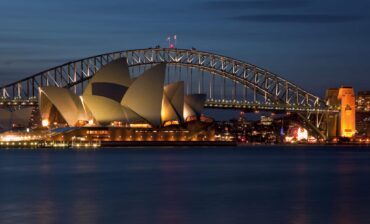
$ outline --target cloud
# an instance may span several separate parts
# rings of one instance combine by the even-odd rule
[[[362,16],[346,15],[336,15],[314,14],[262,14],[260,15],[245,15],[232,17],[233,20],[249,22],[272,23],[344,23],[358,21],[362,19]]]
[[[312,2],[313,1],[303,0],[250,0],[244,1],[240,0],[240,1],[231,0],[231,1],[224,0],[222,1],[210,1],[204,4],[206,5],[208,9],[222,10],[229,9],[244,9],[242,10],[249,9],[283,9],[300,8],[304,7]]]

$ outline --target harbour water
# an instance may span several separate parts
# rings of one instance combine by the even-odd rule
[[[329,224],[370,223],[370,148],[355,146],[241,146],[237,147],[191,147],[104,148],[93,150],[64,150],[58,149],[48,150],[0,149],[0,223],[130,223],[171,223],[182,224],[189,223],[236,224],[240,223],[263,224]]]

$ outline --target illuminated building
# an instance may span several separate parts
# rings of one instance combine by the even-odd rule
[[[268,116],[261,116],[260,121],[262,125],[266,125],[267,126],[272,125],[273,120],[272,117]]]
[[[170,124],[180,124],[192,117],[199,119],[206,99],[204,94],[200,94],[184,95],[184,82],[177,82],[164,86],[164,81],[166,68],[166,64],[159,64],[147,70],[141,76],[131,80],[126,59],[122,58],[112,62],[101,69],[93,76],[84,90],[82,96],[78,96],[67,89],[56,87],[41,87],[39,103],[43,124],[44,126],[56,124],[55,127],[97,126],[102,127],[107,126],[111,126],[116,124],[141,127],[159,127]]]
[[[290,126],[287,133],[288,133],[286,137],[285,136],[285,141],[288,142],[292,142],[290,143],[297,142],[305,142],[309,140],[310,138],[310,136],[308,134],[308,130],[296,124],[294,124]]]
[[[356,131],[356,119],[355,121],[356,114],[355,99],[355,95],[354,91],[352,87],[341,87],[340,89],[339,87],[338,99],[341,100],[340,123],[340,136],[343,137],[353,137]]]
[[[327,114],[326,120],[327,124],[327,134],[329,138],[342,137],[353,137],[356,132],[356,104],[355,95],[354,91],[352,87],[342,87],[340,88],[331,88],[326,91],[326,99],[327,105],[336,110],[338,110],[341,112],[339,114],[335,113],[331,113]]]
[[[52,135],[46,140],[57,141],[90,141],[105,142],[110,141],[114,142],[125,141],[129,142],[132,141],[169,141],[167,142],[176,141],[214,141],[215,132],[211,125],[204,123],[202,123],[199,129],[193,127],[191,128],[164,128],[158,129],[148,128],[114,127],[110,126],[106,127],[74,127],[58,128],[51,131]]]
[[[67,89],[56,87],[41,87],[40,90],[39,108],[40,108],[42,120],[42,125],[47,126],[50,124],[55,122],[60,123],[66,123],[69,125],[73,126],[77,125],[79,120],[89,120],[84,110],[84,107],[79,97],[74,94],[74,93]]]
[[[307,140],[308,140],[308,132],[305,128],[299,127],[297,131],[297,135],[296,133],[297,139],[298,141]]]
[[[124,57],[113,61],[96,72],[83,91],[80,97],[68,89],[56,87],[40,87],[39,105],[42,119],[42,125],[52,129],[51,140],[72,140],[76,138],[87,139],[91,141],[99,140],[104,141],[187,141],[212,140],[214,136],[205,133],[204,129],[212,134],[212,130],[208,128],[213,121],[202,115],[202,112],[206,98],[206,94],[197,94],[185,95],[183,81],[164,85],[166,64],[159,64],[152,67],[139,76],[133,79],[130,76],[128,66]],[[198,122],[201,129],[194,128]]]
[[[356,98],[356,109],[357,111],[366,112],[370,112],[370,91],[360,91],[359,90],[358,95]]]

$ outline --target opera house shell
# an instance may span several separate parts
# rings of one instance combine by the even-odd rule
[[[206,98],[206,94],[200,94],[184,95],[184,84],[182,81],[164,85],[166,64],[159,64],[152,67],[136,78],[131,78],[126,60],[126,58],[120,58],[104,66],[90,79],[81,96],[78,96],[68,89],[56,87],[40,87],[39,104],[43,126],[49,126],[55,124],[66,124],[71,127],[80,126],[109,126],[118,124],[133,127],[159,127],[176,124],[180,124],[189,120],[199,118],[202,112],[204,103]]]

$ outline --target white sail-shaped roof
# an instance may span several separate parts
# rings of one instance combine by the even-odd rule
[[[184,120],[186,120],[186,118],[190,116],[194,116],[199,117],[201,114],[203,110],[205,101],[206,99],[206,94],[193,94],[185,96],[184,101]]]
[[[161,112],[161,120],[163,124],[166,121],[172,121],[176,120],[179,121],[179,118],[175,110],[171,104],[167,96],[164,94],[163,96]]]
[[[83,102],[94,118],[100,125],[108,125],[114,121],[119,121],[127,123],[132,123],[136,122],[143,121],[143,119],[128,108],[126,108],[119,103],[111,99],[105,97],[90,95],[85,95],[83,98]]]
[[[159,64],[147,70],[132,83],[129,88],[126,92],[121,102],[122,105],[129,108],[146,120],[152,125],[157,126],[161,125],[161,111],[163,94],[163,90],[165,74],[166,64]]]
[[[61,88],[57,87],[40,87],[40,96],[39,103],[41,115],[43,119],[49,119],[52,106],[56,108],[60,114],[68,124],[70,126],[74,126],[80,120],[87,121],[88,119],[81,101],[80,98],[68,89]]]
[[[178,82],[169,84],[164,87],[164,98],[167,98],[170,104],[175,112],[177,117],[176,120],[180,121],[181,122],[182,121],[184,104],[184,82],[182,81]]]
[[[115,60],[104,66],[98,71],[94,75],[90,80],[84,91],[83,95],[97,95],[106,97],[115,100],[119,103],[122,99],[123,95],[132,82],[130,76],[128,66],[125,58],[121,58]]]
[[[137,114],[129,108],[126,107],[122,105],[121,104],[124,115],[125,118],[127,123],[131,124],[132,123],[137,123],[144,124],[149,122]]]
[[[104,125],[109,124],[113,121],[125,121],[125,118],[122,110],[122,106],[117,102],[111,99],[104,97],[100,96],[88,95],[84,95],[83,97],[83,101],[85,105],[91,113],[92,115],[95,119],[100,125]]]

